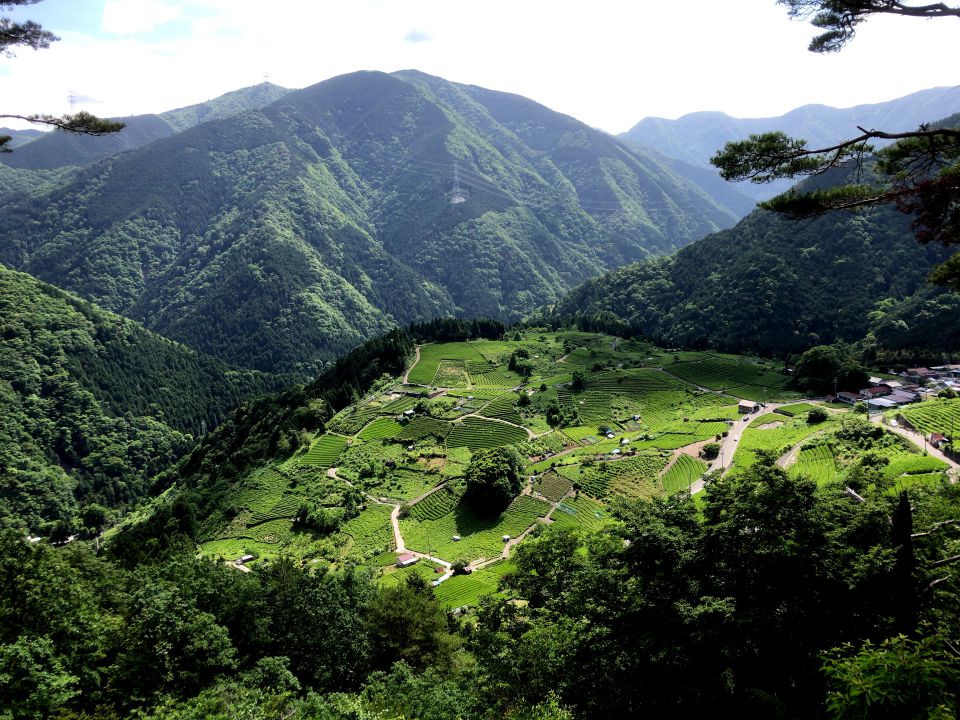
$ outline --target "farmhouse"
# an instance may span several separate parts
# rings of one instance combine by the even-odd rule
[[[916,393],[899,390],[897,390],[885,397],[888,399],[898,404],[905,404],[914,402],[920,399]]]
[[[848,392],[844,391],[837,394],[836,399],[837,401],[852,404],[854,404],[862,399],[858,395]]]
[[[860,396],[865,399],[869,400],[870,399],[884,396],[890,394],[890,389],[882,386],[878,386],[870,387],[860,390]]]
[[[746,400],[741,400],[738,404],[738,410],[740,414],[746,414],[755,412],[758,408],[758,403],[752,401]]]
[[[251,554],[245,554],[234,562],[237,565],[244,565],[255,558],[255,556]]]
[[[897,403],[890,400],[884,397],[879,397],[868,400],[867,403],[868,407],[872,410],[880,410],[878,411],[886,410],[897,407]]]
[[[939,448],[943,445],[949,442],[947,438],[944,434],[935,432],[930,434],[928,439],[931,445],[937,448]]]
[[[413,553],[408,552],[398,555],[396,565],[399,568],[409,567],[417,562],[419,558]]]

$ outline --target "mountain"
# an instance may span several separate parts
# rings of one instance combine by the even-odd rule
[[[16,129],[4,127],[0,127],[0,136],[8,136],[12,138],[6,147],[13,148],[21,146],[44,135],[42,131],[30,128],[24,129]]]
[[[731,229],[707,237],[680,250],[672,257],[633,264],[581,285],[550,311],[556,319],[625,326],[655,342],[684,347],[711,347],[727,351],[749,351],[780,356],[820,344],[861,340],[871,331],[891,350],[921,349],[933,353],[951,350],[956,338],[952,329],[960,319],[960,307],[950,294],[926,284],[932,267],[949,257],[948,249],[934,245],[919,245],[910,230],[908,217],[890,208],[881,208],[857,214],[836,212],[811,220],[793,220],[762,210],[755,211]],[[826,184],[840,179],[838,175],[817,180]]]
[[[145,492],[152,477],[178,459],[193,443],[192,437],[216,426],[232,407],[243,400],[277,388],[285,380],[248,370],[240,370],[149,332],[136,324],[26,275],[0,266],[0,433],[0,527],[23,522],[34,532],[55,521],[74,522],[91,504],[113,509],[134,501]]]
[[[14,153],[0,155],[0,161],[10,167],[31,170],[51,169],[69,166],[85,166],[115,154],[137,148],[210,120],[218,119],[268,104],[288,93],[287,89],[268,83],[233,91],[210,101],[162,113],[114,118],[125,123],[126,127],[120,132],[102,136],[90,136],[54,131],[45,133],[20,148]]]
[[[710,168],[709,159],[729,141],[744,139],[751,134],[780,129],[791,136],[806,139],[811,147],[821,147],[858,135],[858,126],[894,131],[914,129],[918,126],[960,111],[960,86],[927,89],[887,102],[861,105],[842,109],[816,104],[802,106],[778,117],[762,118],[734,118],[721,112],[698,112],[685,115],[675,120],[652,117],[645,118],[619,137],[653,148],[666,155],[700,167]],[[786,189],[792,183],[787,180],[759,186],[748,182],[736,184],[740,191],[758,200],[768,198]]]
[[[609,268],[675,249],[734,222],[736,217],[650,156],[525,98],[407,71],[394,74],[364,72],[338,77],[287,95],[264,108],[205,123],[130,152],[104,159],[55,189],[11,202],[0,221],[0,260],[145,323],[148,328],[226,360],[251,368],[314,373],[324,362],[397,323],[450,314],[513,319],[546,302],[555,301],[576,284]],[[463,189],[451,194],[457,173]]]

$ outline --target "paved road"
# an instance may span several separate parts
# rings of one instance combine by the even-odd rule
[[[765,408],[757,413],[746,414],[734,421],[727,436],[723,438],[720,444],[720,452],[717,458],[708,467],[708,472],[720,469],[723,476],[728,472],[742,437],[743,432],[752,421],[759,417],[771,414],[778,408],[788,403],[767,403]],[[695,494],[703,489],[705,481],[701,478],[694,482],[690,487],[691,494]],[[788,419],[784,416],[784,422]]]

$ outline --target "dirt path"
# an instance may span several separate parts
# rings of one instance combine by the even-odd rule
[[[402,553],[406,552],[406,548],[405,543],[400,531],[399,524],[399,519],[400,505],[395,505],[392,510],[390,516],[396,548],[396,553]]]
[[[415,358],[413,363],[407,369],[404,375],[403,380],[403,384],[409,384],[409,375],[412,370],[418,363],[420,360],[421,345],[417,345],[415,348]]]

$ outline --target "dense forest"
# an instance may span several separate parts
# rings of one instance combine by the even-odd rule
[[[933,357],[956,349],[956,329],[960,320],[956,296],[926,283],[931,269],[949,255],[940,245],[918,246],[906,218],[890,208],[855,214],[837,212],[810,220],[792,220],[758,209],[733,228],[704,238],[667,258],[637,263],[583,284],[545,314],[563,323],[575,318],[586,327],[606,322],[665,345],[754,352],[781,357],[821,344],[867,340],[874,358],[893,356],[910,348],[902,357]]]
[[[34,531],[48,531],[57,524],[60,536],[84,528],[97,532],[114,511],[130,505],[145,493],[152,477],[175,462],[208,429],[213,429],[239,401],[275,389],[287,381],[254,371],[234,369],[220,361],[150,333],[132,321],[104,311],[61,290],[0,266],[0,400],[3,422],[0,426],[0,525],[24,525]]]

